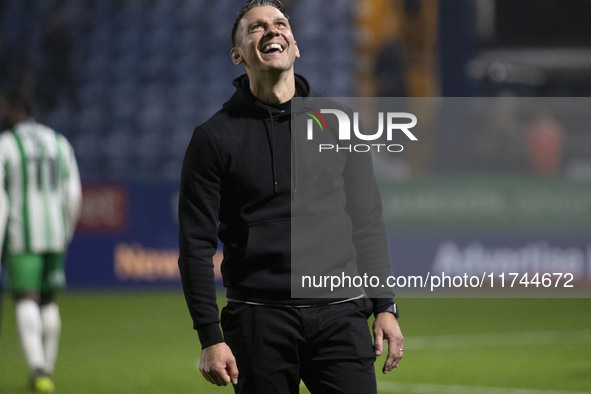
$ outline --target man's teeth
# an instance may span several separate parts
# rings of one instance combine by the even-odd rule
[[[278,44],[267,44],[263,49],[265,53],[270,51],[274,49],[278,50],[280,53],[283,52],[283,48]]]

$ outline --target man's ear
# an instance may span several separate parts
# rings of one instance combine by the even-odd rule
[[[296,50],[295,56],[297,57],[295,58],[300,58],[300,53],[298,45],[297,47],[297,43],[298,42],[294,41],[294,45]]]
[[[231,50],[231,56],[232,62],[236,65],[241,65],[243,62],[244,61],[239,47],[233,47]]]

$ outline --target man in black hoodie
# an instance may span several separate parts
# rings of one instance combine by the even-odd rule
[[[383,368],[384,374],[395,368],[402,357],[403,338],[397,322],[397,308],[391,298],[291,298],[292,245],[291,226],[296,191],[293,185],[291,115],[293,97],[313,96],[306,79],[294,73],[294,61],[300,54],[283,7],[278,0],[250,0],[243,6],[232,31],[231,61],[245,69],[246,74],[233,81],[237,91],[220,111],[196,129],[187,150],[183,164],[179,205],[180,233],[179,240],[180,250],[179,265],[186,301],[202,346],[199,370],[207,380],[218,385],[234,384],[235,391],[241,393],[298,393],[301,378],[312,392],[332,392],[369,393],[377,391],[373,363],[381,353],[384,339],[388,341],[388,355]],[[369,206],[373,212],[382,212],[369,154],[351,158],[343,152],[332,168],[343,181],[321,188],[326,196],[338,196],[334,198],[305,198],[333,211],[321,217],[339,218],[333,231],[348,237],[345,247],[334,253],[349,253],[347,260],[368,259],[390,269],[385,228],[380,218],[366,219],[365,208],[356,212],[350,205]],[[217,247],[218,237],[225,245],[222,273],[228,304],[223,308],[220,326],[212,259]],[[373,343],[366,321],[373,311],[375,317]],[[376,242],[366,242],[365,238],[373,238]]]

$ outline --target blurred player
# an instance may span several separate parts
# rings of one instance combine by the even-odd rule
[[[3,224],[6,222],[8,211],[8,205],[6,201],[1,197],[2,193],[0,193],[0,339],[1,341],[2,319],[2,312],[4,289],[4,279],[3,262],[1,250],[2,250],[2,245],[4,238],[5,225]]]
[[[3,303],[4,287],[3,278],[4,280],[4,275],[2,266],[1,255],[0,257],[0,344],[1,344],[2,322],[2,311]],[[2,211],[4,207],[0,205],[0,224],[5,222],[5,218],[3,215]],[[1,240],[3,239],[2,228],[0,228],[0,242],[2,242]],[[2,203],[0,200],[0,204]]]
[[[3,96],[0,103],[0,113],[3,131],[0,137],[0,206],[9,208],[5,220],[0,222],[0,227],[6,230],[2,259],[8,274],[8,286],[15,300],[16,321],[21,343],[30,372],[32,388],[38,392],[54,392],[52,377],[57,356],[61,324],[60,313],[55,299],[56,293],[65,286],[64,264],[66,247],[71,239],[79,213],[81,198],[81,186],[77,165],[72,147],[64,137],[51,129],[33,120],[30,102],[19,93],[10,93]]]
[[[186,300],[202,345],[200,371],[209,382],[218,385],[233,383],[236,393],[298,393],[301,378],[313,393],[377,393],[374,358],[382,353],[383,340],[388,340],[388,354],[383,369],[384,374],[396,367],[403,355],[403,337],[397,322],[397,310],[391,296],[371,299],[360,296],[336,299],[291,298],[291,240],[290,235],[292,188],[290,153],[291,149],[291,100],[294,96],[307,97],[312,95],[308,82],[294,72],[294,63],[300,53],[281,3],[275,0],[251,0],[244,5],[233,28],[231,58],[234,63],[243,67],[246,74],[233,81],[237,91],[219,112],[195,130],[184,159],[179,202],[180,238],[179,264]],[[323,212],[317,219],[339,216],[344,223],[353,222],[353,237],[345,225],[332,228],[342,242],[346,261],[369,261],[382,268],[391,269],[385,227],[382,220],[353,214],[362,204],[381,212],[381,203],[372,172],[370,155],[352,157],[342,153],[340,159],[330,163],[338,180],[325,185],[329,191],[311,202]],[[218,232],[224,246],[223,278],[229,304],[223,309],[220,330],[212,258],[216,250]],[[367,321],[372,312],[376,316],[373,342]],[[347,212],[337,196],[347,195]],[[329,263],[340,264],[332,253]],[[325,234],[316,233],[311,238],[321,239]]]

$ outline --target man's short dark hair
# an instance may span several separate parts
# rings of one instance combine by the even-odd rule
[[[240,11],[235,21],[232,31],[232,42],[233,46],[236,46],[236,34],[240,21],[247,12],[252,9],[257,7],[266,6],[271,6],[276,8],[283,14],[288,18],[285,11],[285,8],[282,3],[278,0],[248,0],[243,6]]]

